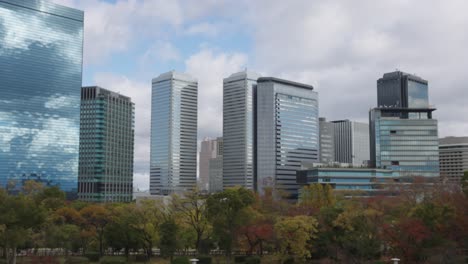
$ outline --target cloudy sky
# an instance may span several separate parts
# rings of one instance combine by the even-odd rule
[[[383,73],[398,69],[421,76],[429,81],[430,103],[438,108],[434,115],[439,121],[439,136],[468,136],[468,1],[464,0],[340,0],[276,0],[77,0],[53,0],[54,2],[85,10],[84,70],[83,85],[97,85],[131,96],[136,105],[135,186],[148,189],[151,79],[164,72],[174,70],[187,72],[199,79],[199,138],[222,136],[222,79],[237,71],[247,68],[266,76],[274,76],[312,84],[319,93],[320,115],[330,119],[348,119],[367,122],[368,110],[376,104],[376,81]]]

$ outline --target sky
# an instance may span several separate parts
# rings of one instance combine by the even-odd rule
[[[257,72],[264,76],[274,76],[313,85],[319,95],[320,115],[330,120],[345,119],[368,122],[368,110],[376,105],[376,82],[383,74],[397,69],[417,75],[429,81],[429,101],[438,109],[433,116],[439,120],[439,136],[468,136],[468,29],[467,0],[340,0],[234,0],[230,1],[214,0],[51,0],[54,2],[85,11],[83,85],[98,85],[131,97],[136,107],[134,186],[145,190],[149,185],[149,156],[151,79],[162,73],[173,70],[189,73],[199,80],[198,125],[198,139],[222,136],[222,79],[233,73],[246,69]]]

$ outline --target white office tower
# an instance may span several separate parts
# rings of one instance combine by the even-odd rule
[[[335,157],[335,161],[341,163],[348,163],[357,166],[368,165],[370,158],[369,135],[369,124],[346,120],[339,120],[331,122],[334,124],[334,135]]]
[[[160,75],[152,80],[151,139],[150,178],[150,191],[151,195],[167,195],[175,192],[177,193],[186,191],[196,186],[197,159],[197,97],[198,81],[194,78],[186,74],[171,71]]]
[[[223,164],[223,188],[237,186],[241,186],[254,190],[254,145],[255,127],[254,102],[257,80],[260,76],[254,72],[244,71],[236,73],[223,80],[223,137],[224,141]]]

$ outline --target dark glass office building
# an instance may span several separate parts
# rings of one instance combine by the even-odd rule
[[[134,145],[134,105],[129,97],[98,87],[83,87],[81,94],[81,111],[80,144],[78,196],[80,200],[95,202],[131,202],[133,193],[133,167]]]
[[[428,89],[428,82],[417,76],[398,71],[384,74],[377,82],[378,96],[378,107],[370,110],[370,140],[371,164],[375,167],[399,171],[402,177],[422,176],[434,179],[440,175],[439,162],[439,149],[437,120],[433,119],[432,112],[436,109],[429,106]]]
[[[41,0],[30,1],[26,0],[0,0],[0,186],[7,187],[17,191],[26,180],[36,180],[50,186],[57,186],[71,194],[76,193],[78,174],[78,160],[80,109],[80,93],[82,78],[83,12]]]
[[[318,93],[314,91],[312,86],[304,84],[271,77],[263,77],[258,79],[256,105],[256,175],[257,191],[262,194],[265,188],[274,188],[283,190],[293,197],[297,196],[296,172],[301,169],[303,163],[319,162],[319,129],[318,106]]]

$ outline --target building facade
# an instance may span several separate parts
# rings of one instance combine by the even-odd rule
[[[216,140],[216,152],[214,158],[211,158],[208,163],[209,171],[209,187],[208,191],[211,193],[219,192],[223,190],[223,157],[224,141],[222,137],[218,137]]]
[[[445,180],[450,183],[460,184],[460,180],[463,178],[464,172],[468,171],[468,137],[447,137],[439,140],[440,166],[440,174],[443,180]]]
[[[297,182],[302,186],[317,183],[330,185],[334,190],[349,191],[361,191],[361,195],[373,195],[385,193],[389,193],[388,185],[394,183],[400,182],[400,177],[399,172],[386,169],[360,168],[320,167],[316,167],[310,169],[298,171],[297,174]]]
[[[78,196],[80,200],[92,202],[132,202],[133,182],[134,133],[134,105],[129,97],[95,86],[96,87],[83,87],[81,93],[81,112],[79,162]]]
[[[400,172],[401,176],[420,176],[434,179],[439,177],[439,172],[438,129],[437,120],[431,118],[433,109],[376,108],[370,111],[371,135],[371,164],[377,168],[382,168],[394,170]],[[395,115],[400,115],[403,111],[406,118],[395,117]]]
[[[160,75],[152,80],[152,93],[150,159],[150,193],[153,195],[166,195],[176,192],[182,192],[196,187],[197,173],[197,123],[198,81],[194,78],[186,74],[171,71]]]
[[[300,169],[303,162],[319,162],[319,133],[318,110],[318,94],[314,91],[312,86],[280,79],[268,77],[258,79],[256,107],[257,124],[256,133],[256,173],[257,191],[262,194],[264,189],[271,187],[284,190],[292,196],[297,196],[296,171]]]
[[[347,120],[340,120],[338,121],[332,121],[334,136],[334,146],[335,162],[344,163],[348,163],[359,166],[363,164],[367,164],[370,159],[369,144],[369,126],[368,124]]]
[[[331,163],[335,162],[335,155],[334,126],[332,122],[327,122],[325,118],[319,118],[319,135],[320,163]]]
[[[199,154],[199,186],[200,190],[208,191],[209,181],[210,166],[209,164],[210,160],[217,157],[218,143],[217,139],[205,138],[201,143],[201,148]]]
[[[236,73],[223,80],[223,138],[224,142],[223,161],[223,188],[237,186],[242,186],[249,189],[254,190],[254,180],[255,166],[254,162],[255,118],[255,101],[257,80],[260,76],[254,72],[245,71]]]
[[[387,107],[398,108],[429,108],[428,95],[428,81],[417,76],[399,71],[389,73],[385,73],[382,78],[378,79],[377,84],[377,93],[378,107],[387,108]],[[393,112],[393,114],[404,114],[406,113],[401,113]]]
[[[399,171],[401,176],[408,177],[422,176],[432,181],[440,176],[438,142],[438,129],[437,120],[432,118],[432,112],[436,109],[429,106],[428,87],[428,82],[417,76],[398,71],[384,74],[377,82],[378,106],[370,111],[370,137],[371,165],[378,168],[385,168]]]
[[[58,186],[70,196],[76,196],[78,175],[80,104],[80,92],[82,80],[83,16],[82,11],[40,0],[32,1],[0,0],[0,186],[4,187],[8,185],[13,191],[18,191],[26,180],[36,180],[48,186]]]

